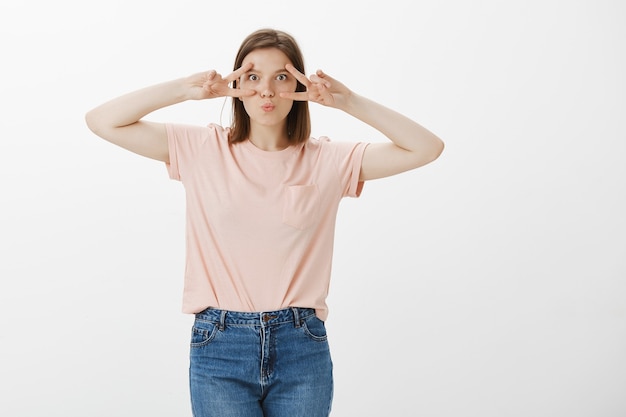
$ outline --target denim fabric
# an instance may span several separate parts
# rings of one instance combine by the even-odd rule
[[[313,309],[289,308],[284,310],[254,313],[208,309],[196,315],[192,331],[190,354],[190,387],[193,417],[327,417],[330,412],[333,393],[332,363],[324,323],[316,317]]]

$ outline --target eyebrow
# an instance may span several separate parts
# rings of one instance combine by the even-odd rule
[[[274,74],[283,73],[288,72],[286,68],[284,68],[274,71]],[[260,72],[260,70],[254,67],[253,67],[246,72],[246,73],[255,72]]]

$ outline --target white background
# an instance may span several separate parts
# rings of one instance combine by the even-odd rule
[[[356,91],[412,117],[439,135],[447,145],[442,157],[430,165],[405,174],[367,183],[361,198],[344,200],[339,213],[328,325],[337,381],[333,416],[529,417],[622,417],[626,415],[626,28],[626,7],[620,1],[376,1],[343,2],[249,1],[35,1],[3,2],[0,9],[2,136],[0,143],[0,415],[8,417],[189,416],[187,360],[191,316],[180,313],[184,250],[184,197],[181,183],[169,180],[162,164],[122,150],[96,137],[85,127],[84,113],[104,101],[134,89],[211,68],[228,73],[241,40],[253,30],[267,25],[292,32],[304,51],[308,74],[320,67]],[[379,133],[338,111],[312,106],[314,136],[327,135],[336,140],[385,141]],[[229,122],[228,105],[220,117],[223,101],[182,103],[149,116],[154,120],[194,123]]]

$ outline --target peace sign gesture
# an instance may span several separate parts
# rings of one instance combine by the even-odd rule
[[[196,100],[225,97],[223,96],[237,97],[250,96],[256,93],[252,90],[248,90],[236,88],[232,88],[229,84],[233,81],[238,80],[240,76],[251,68],[253,64],[249,63],[234,71],[224,78],[214,70],[197,73],[187,77],[186,84],[188,89],[187,93],[189,98]]]
[[[307,88],[305,92],[280,93],[280,97],[299,101],[311,101],[326,106],[338,108],[344,108],[352,92],[344,85],[323,72],[322,70],[318,70],[308,78],[292,65],[288,63],[284,68],[291,74],[302,84]]]

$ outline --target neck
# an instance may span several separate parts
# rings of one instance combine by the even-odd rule
[[[289,141],[286,133],[283,128],[279,131],[269,128],[259,127],[251,130],[248,140],[259,149],[266,151],[279,151],[289,147]]]

